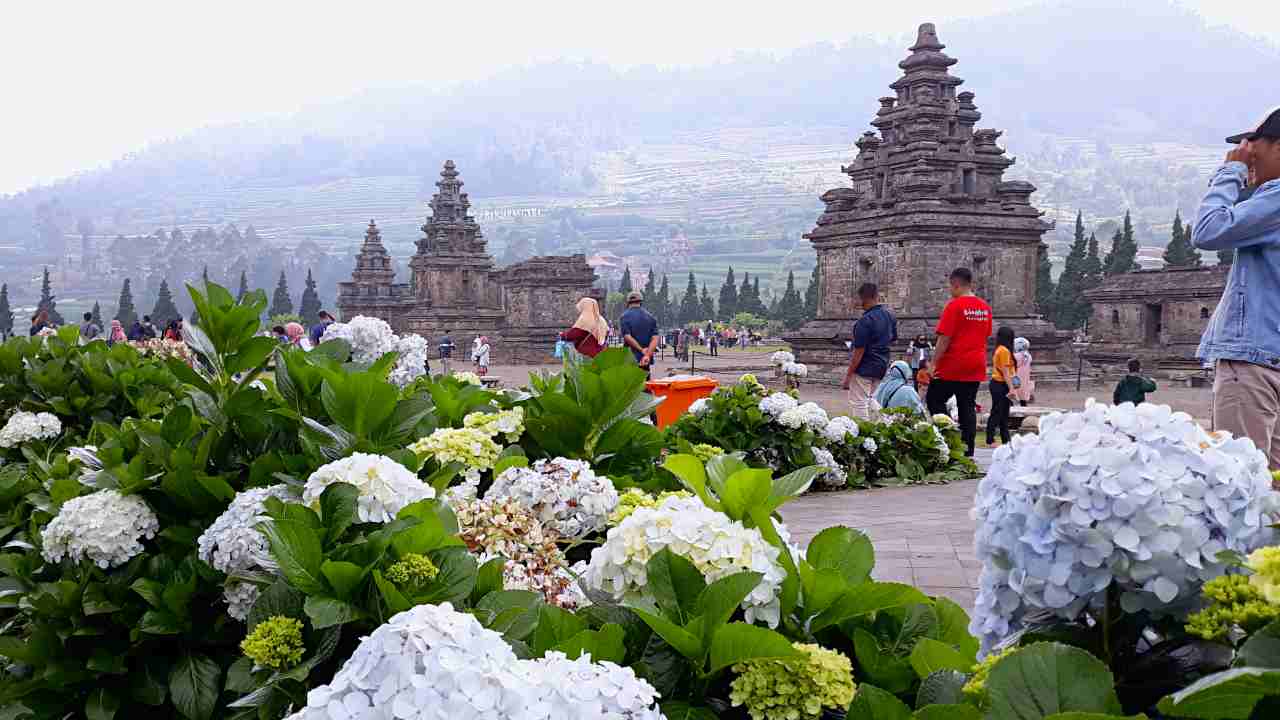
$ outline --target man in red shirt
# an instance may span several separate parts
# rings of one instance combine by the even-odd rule
[[[936,330],[938,337],[936,351],[930,367],[931,382],[927,392],[926,401],[930,414],[947,414],[947,401],[956,397],[960,430],[970,458],[974,454],[976,427],[976,396],[987,372],[986,353],[988,340],[992,333],[992,312],[990,306],[972,292],[972,272],[966,268],[957,268],[949,276],[951,299],[944,309]]]

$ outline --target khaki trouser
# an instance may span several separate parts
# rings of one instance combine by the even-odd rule
[[[1241,361],[1219,360],[1216,365],[1213,412],[1214,429],[1229,431],[1235,435],[1249,437],[1267,457],[1272,470],[1280,469],[1280,370],[1273,369]]]
[[[854,418],[865,420],[873,420],[879,409],[873,398],[881,380],[861,376],[854,374],[849,390],[849,400]]]

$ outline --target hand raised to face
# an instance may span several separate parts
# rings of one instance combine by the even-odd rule
[[[1226,154],[1226,162],[1238,161],[1243,163],[1247,166],[1252,167],[1253,163],[1253,143],[1246,139]]]

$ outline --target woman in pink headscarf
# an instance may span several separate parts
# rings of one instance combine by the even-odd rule
[[[604,349],[609,331],[609,325],[601,315],[597,301],[590,297],[580,299],[577,304],[579,315],[574,324],[562,334],[563,339],[571,343],[578,352],[587,357],[593,358]]]
[[[123,328],[122,323],[118,320],[112,319],[108,343],[109,347],[119,342],[127,342],[127,337]]]
[[[305,329],[300,323],[294,322],[286,323],[285,329],[289,344],[298,347],[303,347],[302,342],[305,336]]]

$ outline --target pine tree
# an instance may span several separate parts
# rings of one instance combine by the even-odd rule
[[[748,272],[744,272],[742,282],[738,290],[738,298],[737,313],[755,313],[755,305],[752,299],[752,293],[753,287],[750,276]]]
[[[670,327],[676,325],[676,318],[670,295],[670,290],[668,277],[664,274],[662,280],[661,285],[657,293],[657,301],[654,308],[651,310],[659,322],[659,326]]]
[[[278,283],[273,295],[272,303],[268,311],[268,316],[273,317],[281,315],[292,315],[294,307],[290,297],[285,273],[281,271]]]
[[[1169,267],[1199,267],[1201,263],[1200,255],[1191,242],[1190,228],[1183,225],[1179,211],[1175,215],[1170,241],[1163,255],[1164,263]]]
[[[1053,321],[1053,302],[1055,294],[1055,286],[1052,277],[1052,264],[1050,260],[1047,246],[1043,242],[1038,245],[1038,259],[1036,275],[1036,288],[1035,303],[1039,313],[1047,319]]]
[[[316,283],[313,279],[312,272],[308,269],[305,286],[300,305],[299,313],[305,322],[314,320],[322,310],[321,301],[318,295]]]
[[[808,285],[805,292],[804,299],[804,315],[807,320],[811,320],[816,319],[818,310],[820,285],[819,278],[819,266],[815,265]]]
[[[1107,277],[1111,276],[1131,272],[1139,268],[1136,261],[1137,249],[1130,212],[1126,211],[1122,228],[1117,230],[1113,237],[1112,248],[1106,257],[1104,264],[1104,272]]]
[[[249,289],[246,272],[242,270],[240,277],[239,288],[237,294],[237,303],[241,302],[249,292]]]
[[[657,280],[656,275],[652,266],[650,266],[648,276],[643,290],[644,302],[652,305],[651,311],[657,318],[657,313],[654,309],[656,306]]]
[[[718,315],[719,319],[728,322],[737,314],[739,301],[733,268],[730,266],[727,273],[726,278],[719,292]]]
[[[0,285],[0,340],[9,338],[13,334],[14,316],[9,302],[7,284]]]
[[[753,281],[752,292],[751,296],[752,302],[752,312],[758,316],[764,317],[768,315],[768,309],[765,305],[762,299],[760,287],[760,279],[757,275]]]
[[[162,328],[178,318],[180,314],[167,283],[167,279],[162,279],[157,300],[150,316],[154,324]]]
[[[48,315],[49,323],[60,326],[66,323],[56,308],[56,296],[52,294],[49,270],[45,267],[43,273],[41,297],[37,307],[46,311]]]
[[[96,300],[91,311],[91,321],[100,328],[104,328],[100,304],[100,303]]]
[[[1088,250],[1082,270],[1084,281],[1083,287],[1087,290],[1098,287],[1102,282],[1104,278],[1103,264],[1099,256],[1099,244],[1096,238],[1096,233],[1091,233],[1088,243]]]
[[[779,304],[778,320],[782,321],[787,328],[796,329],[806,321],[804,301],[795,286],[795,280],[794,271],[789,271],[787,285]]]
[[[1061,329],[1073,330],[1082,326],[1087,315],[1083,298],[1085,287],[1084,269],[1087,261],[1087,241],[1084,236],[1084,227],[1081,219],[1078,215],[1074,241],[1065,263],[1064,269],[1059,277],[1055,294],[1053,322]]]
[[[628,294],[633,291],[633,283],[629,266],[624,268],[624,272],[621,279],[618,291],[624,295]]]
[[[1217,251],[1218,264],[1223,265],[1230,265],[1234,262],[1235,250],[1230,248],[1229,248]]]
[[[684,325],[696,322],[701,319],[701,306],[694,274],[689,272],[685,293],[680,305],[679,324]]]
[[[709,294],[706,283],[703,283],[702,288],[700,302],[700,316],[699,320],[712,321],[716,319],[716,311],[714,301]]]
[[[114,319],[119,321],[127,331],[138,319],[130,286],[130,281],[127,277],[123,283],[119,298],[117,311],[115,315]]]

